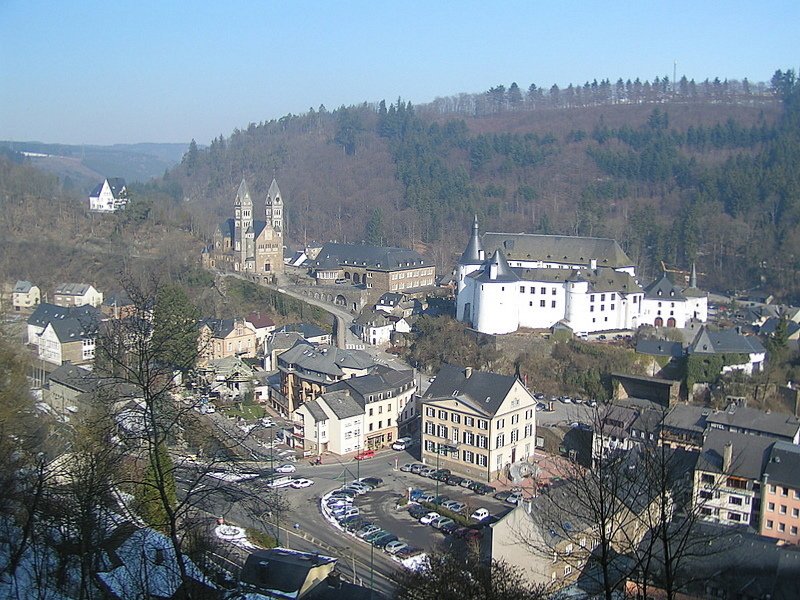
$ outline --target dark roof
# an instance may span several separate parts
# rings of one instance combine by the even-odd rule
[[[276,326],[274,322],[270,317],[265,314],[263,315],[259,312],[253,312],[247,315],[246,320],[247,321],[257,328],[271,327]]]
[[[725,428],[732,428],[755,432],[764,435],[793,439],[800,427],[800,420],[792,415],[778,412],[765,412],[757,409],[739,406],[732,404],[726,410],[714,412],[706,417],[709,424],[716,424]]]
[[[378,304],[385,306],[395,306],[402,302],[405,298],[404,294],[396,292],[386,292],[378,299]]]
[[[316,348],[304,342],[297,342],[293,347],[278,356],[279,360],[279,368],[286,369],[280,365],[294,365],[303,371],[303,377],[314,379],[314,374],[321,374],[331,377],[342,377],[344,374],[343,367],[356,370],[367,369],[375,364],[372,358],[366,352],[359,350],[345,350],[330,346]]]
[[[283,597],[294,598],[306,582],[312,569],[317,566],[334,563],[337,559],[321,555],[289,550],[280,548],[265,550],[259,550],[249,555],[241,572],[240,578],[241,582],[259,589],[269,590],[274,593],[281,594],[278,598]]]
[[[665,340],[640,340],[636,346],[636,352],[640,354],[677,358],[683,355],[683,348],[682,343]]]
[[[756,337],[743,335],[734,329],[714,331],[703,325],[689,348],[690,353],[701,353],[714,354],[731,353],[754,354],[767,352]]]
[[[388,271],[398,270],[428,265],[433,266],[433,262],[426,259],[414,250],[392,247],[383,247],[367,245],[345,244],[330,242],[324,245],[320,251],[316,260],[311,263],[311,268],[320,268],[329,259],[335,259],[340,266],[353,266]]]
[[[240,205],[244,202],[248,202],[252,205],[252,200],[251,200],[248,186],[245,179],[243,178],[237,191],[236,197],[234,202],[234,206]]]
[[[482,269],[469,275],[481,283],[490,282],[501,282],[512,283],[519,280],[519,276],[510,267],[505,256],[501,250],[496,250],[489,260],[485,262]]]
[[[423,397],[424,401],[428,401],[446,398],[456,398],[478,411],[490,416],[495,414],[518,379],[513,376],[507,376],[489,372],[473,370],[469,378],[466,377],[466,370],[462,367],[444,364]]]
[[[91,286],[89,284],[68,282],[69,283],[62,283],[57,286],[54,291],[55,294],[74,295],[82,296],[87,292]]]
[[[678,404],[671,409],[669,413],[665,416],[663,427],[688,431],[699,434],[703,433],[707,426],[707,422],[706,418],[710,412],[709,409],[697,406]]]
[[[800,489],[800,446],[790,443],[782,441],[777,441],[773,446],[769,455],[767,464],[765,468],[765,472],[769,477],[769,482],[773,484],[777,483],[789,487],[796,489]]]
[[[359,316],[354,321],[355,324],[371,327],[383,327],[390,326],[391,322],[387,318],[385,312],[376,310],[369,308],[364,308]]]
[[[97,321],[87,321],[72,317],[64,319],[54,319],[47,325],[52,327],[58,339],[61,343],[65,343],[90,338],[96,336],[98,331],[98,325]]]
[[[113,292],[104,296],[103,306],[114,307],[132,306],[134,304],[125,290],[118,292]]]
[[[328,390],[337,390],[352,389],[363,400],[367,395],[396,389],[399,387],[413,382],[413,370],[396,370],[384,365],[379,365],[373,369],[371,373],[362,376],[346,379],[328,387]]]
[[[94,391],[98,385],[98,379],[90,370],[69,364],[64,364],[53,371],[48,378],[48,383],[57,383],[83,393],[88,393]]]
[[[665,272],[660,279],[653,282],[644,288],[645,298],[650,299],[668,299],[680,301],[686,301],[687,299],[680,289],[671,281]]]
[[[781,319],[778,317],[769,317],[760,328],[759,333],[766,335],[770,335],[774,334]],[[786,336],[792,336],[800,330],[800,324],[788,319],[786,321]]]
[[[339,419],[345,419],[364,414],[364,407],[357,402],[347,390],[336,390],[327,392],[320,396],[320,400],[325,402]]]
[[[52,321],[63,320],[73,318],[89,326],[100,321],[100,312],[97,308],[87,305],[76,307],[63,307],[47,303],[41,303],[34,311],[27,321],[28,324],[43,328]]]
[[[32,283],[28,281],[21,280],[17,281],[13,289],[13,293],[28,293],[32,287]]]
[[[463,265],[473,265],[482,263],[480,256],[482,250],[482,246],[479,234],[477,215],[475,215],[470,239],[466,248],[462,254],[459,262]]]
[[[114,198],[119,198],[126,186],[125,178],[114,177],[112,178],[108,178],[96,185],[90,195],[92,197],[97,197],[99,196],[106,181],[107,181]]]
[[[309,412],[316,422],[328,421],[329,417],[328,416],[319,404],[318,400],[314,399],[304,403],[303,406],[307,408]]]
[[[732,458],[730,474],[745,478],[756,480],[761,478],[771,448],[775,441],[771,438],[721,430],[712,429],[707,434],[697,465],[698,470],[709,472],[722,473],[724,447],[729,441],[732,445]]]
[[[235,328],[237,322],[237,318],[229,319],[223,319],[207,318],[201,320],[198,325],[199,327],[206,326],[211,330],[213,336],[217,338],[223,338],[230,334]]]
[[[300,333],[303,337],[307,339],[329,335],[325,330],[315,325],[307,323],[292,323],[276,328],[275,333]]]
[[[597,259],[597,266],[605,266],[616,268],[635,266],[615,240],[604,238],[581,237],[550,235],[499,233],[488,233],[483,235],[482,242],[487,255],[498,249],[502,249],[510,261],[539,261],[556,264],[581,264],[589,266],[592,259]]]

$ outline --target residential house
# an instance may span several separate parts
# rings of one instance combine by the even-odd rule
[[[329,332],[316,325],[308,323],[290,323],[276,328],[274,333],[298,333],[307,341],[314,344],[323,345],[333,345],[332,334]]]
[[[643,399],[629,398],[616,400],[612,403],[600,405],[593,423],[592,452],[593,461],[597,461],[600,456],[608,452],[626,452],[642,446],[658,444],[660,424],[664,414],[664,408],[657,403]]]
[[[46,384],[43,399],[56,410],[62,413],[66,411],[74,412],[77,408],[81,397],[86,394],[91,394],[98,388],[99,382],[97,376],[90,370],[71,364],[63,364],[49,374]]]
[[[125,291],[120,291],[105,295],[102,303],[100,307],[102,314],[109,318],[116,319],[125,319],[137,316],[138,308],[133,302]],[[153,317],[149,313],[148,318]]]
[[[128,194],[124,178],[107,178],[95,187],[89,196],[89,211],[106,213],[113,212],[126,207],[128,200]]]
[[[213,269],[243,273],[251,276],[257,280],[263,279],[269,281],[284,271],[284,260],[283,256],[284,204],[277,182],[273,179],[266,196],[264,205],[263,220],[257,219],[248,185],[244,179],[240,183],[233,205],[234,216],[220,224],[214,234],[211,245],[205,249],[201,256],[204,267]]]
[[[759,330],[759,334],[766,336],[773,336],[777,331],[782,319],[781,317],[770,317],[762,324]],[[787,340],[796,342],[796,341],[800,340],[800,323],[799,323],[786,317],[786,326],[785,335]]]
[[[305,403],[293,413],[295,437],[302,439],[304,450],[319,455],[325,452],[342,455],[357,451],[364,447],[364,406],[358,403],[352,395],[349,389],[342,389],[322,394],[313,400]]]
[[[100,312],[92,306],[87,305],[76,307],[68,307],[58,306],[47,303],[43,303],[36,307],[36,308],[27,321],[27,339],[28,343],[35,346],[39,345],[40,336],[51,321],[58,320],[75,319],[89,327],[99,322],[101,318]]]
[[[759,513],[761,498],[761,477],[774,439],[727,431],[711,430],[707,435],[694,472],[693,503],[700,508],[703,519],[728,525],[746,525],[758,528]]]
[[[417,389],[412,370],[395,370],[383,365],[373,367],[369,374],[343,380],[327,387],[328,391],[347,390],[364,411],[364,426],[363,433],[366,441],[365,448],[375,449],[390,444],[398,438],[402,429],[419,414],[415,406],[414,395]]]
[[[800,446],[782,441],[777,441],[771,446],[762,477],[761,486],[762,500],[758,531],[761,535],[795,545],[800,544]]]
[[[288,256],[284,256],[284,261],[287,266],[298,267],[302,267],[308,259],[308,255],[307,255],[305,250],[300,250],[293,252]]]
[[[38,338],[38,358],[46,362],[57,365],[68,363],[76,365],[90,365],[94,362],[98,325],[97,321],[89,321],[73,317],[62,319],[54,319],[48,323]]]
[[[252,358],[256,356],[257,349],[256,340],[256,334],[251,328],[247,326],[244,319],[237,317],[230,319],[216,319],[210,318],[202,320],[199,324],[198,347],[198,364],[204,364],[212,360],[235,356],[245,358]]]
[[[409,317],[423,313],[424,305],[420,300],[415,298],[409,298],[406,294],[395,292],[385,292],[378,300],[374,307],[376,311],[381,311],[397,317]]]
[[[197,372],[208,393],[229,399],[238,398],[253,390],[254,372],[252,368],[242,361],[240,357],[233,355],[209,360],[202,365],[198,366]]]
[[[433,286],[435,281],[435,266],[433,261],[425,258],[415,251],[402,248],[373,246],[362,244],[346,244],[330,242],[324,245],[315,258],[310,263],[310,272],[319,285],[329,285],[339,281],[344,281],[350,284],[384,292],[415,291]]]
[[[257,550],[248,556],[240,575],[239,590],[242,596],[252,600],[382,600],[383,595],[366,587],[343,581],[339,573],[335,569],[337,559],[316,553],[310,553],[280,548],[274,548],[267,550]]]
[[[254,312],[247,315],[244,320],[246,325],[256,334],[256,344],[257,352],[260,353],[264,351],[267,336],[276,328],[274,321],[268,315],[258,312]]]
[[[706,326],[702,326],[687,350],[690,355],[741,355],[743,359],[741,363],[725,365],[722,369],[722,373],[738,370],[750,375],[762,369],[766,356],[766,350],[756,337],[742,335],[740,331],[732,329],[713,331]]]
[[[532,395],[516,377],[476,371],[469,367],[463,368],[450,365],[444,365],[421,399],[420,408],[422,415],[422,461],[431,466],[437,465],[475,480],[488,481],[507,471],[513,463],[525,459],[534,452],[536,436],[535,400]]]
[[[269,372],[277,370],[277,356],[293,347],[296,343],[301,342],[308,343],[301,333],[291,332],[289,333],[273,332],[266,337],[264,356],[264,370]]]
[[[277,361],[281,377],[281,390],[272,390],[271,401],[273,408],[283,414],[290,415],[305,402],[312,400],[326,391],[328,386],[340,380],[367,374],[375,364],[371,356],[360,350],[345,350],[330,346],[315,347],[303,341],[278,356]]]
[[[692,405],[680,404],[673,407],[665,417],[661,424],[660,435],[660,443],[669,448],[700,452],[703,446],[706,431],[708,427],[707,418],[711,413],[711,409]]]
[[[353,321],[353,331],[363,342],[373,345],[381,345],[389,343],[391,335],[394,330],[394,324],[387,316],[384,312],[374,310],[366,307],[357,318]]]
[[[55,288],[53,297],[54,297],[53,303],[58,306],[67,307],[77,307],[86,305],[90,305],[96,308],[100,307],[103,302],[103,294],[99,292],[90,284],[74,283],[62,283]]]
[[[28,281],[21,281],[17,281],[12,291],[12,305],[15,311],[29,310],[34,308],[40,304],[41,300],[40,288]]]

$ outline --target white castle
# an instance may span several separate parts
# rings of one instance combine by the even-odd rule
[[[472,236],[457,265],[457,319],[484,333],[501,334],[513,332],[520,328],[549,329],[559,324],[577,334],[635,329],[641,325],[684,327],[692,320],[705,323],[707,317],[707,299],[705,294],[696,288],[696,274],[693,266],[690,284],[686,289],[675,286],[665,275],[644,289],[636,278],[635,266],[614,239],[527,234],[487,233],[480,238],[477,217],[473,224]]]

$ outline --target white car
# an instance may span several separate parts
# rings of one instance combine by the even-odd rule
[[[281,473],[293,473],[296,471],[296,467],[294,465],[288,464],[283,464],[275,469],[276,472]]]
[[[296,489],[309,487],[315,483],[311,479],[299,478],[292,481],[291,487]]]
[[[442,516],[435,512],[430,512],[420,518],[419,522],[424,525],[428,525],[434,520]]]
[[[470,517],[472,519],[479,522],[484,520],[490,516],[489,510],[485,508],[479,508],[474,511]]]
[[[412,438],[408,437],[402,437],[397,440],[393,445],[392,443],[392,449],[397,451],[401,451],[405,450],[413,444]]]
[[[385,546],[384,551],[392,555],[407,547],[407,543],[396,540],[391,542]]]

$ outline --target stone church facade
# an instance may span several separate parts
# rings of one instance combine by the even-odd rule
[[[269,188],[264,205],[263,220],[257,219],[247,182],[243,179],[239,187],[233,204],[234,216],[221,223],[214,234],[212,244],[203,251],[203,263],[205,267],[226,271],[233,271],[252,276],[257,280],[270,279],[284,270],[283,252],[284,206],[281,193],[274,178]]]

